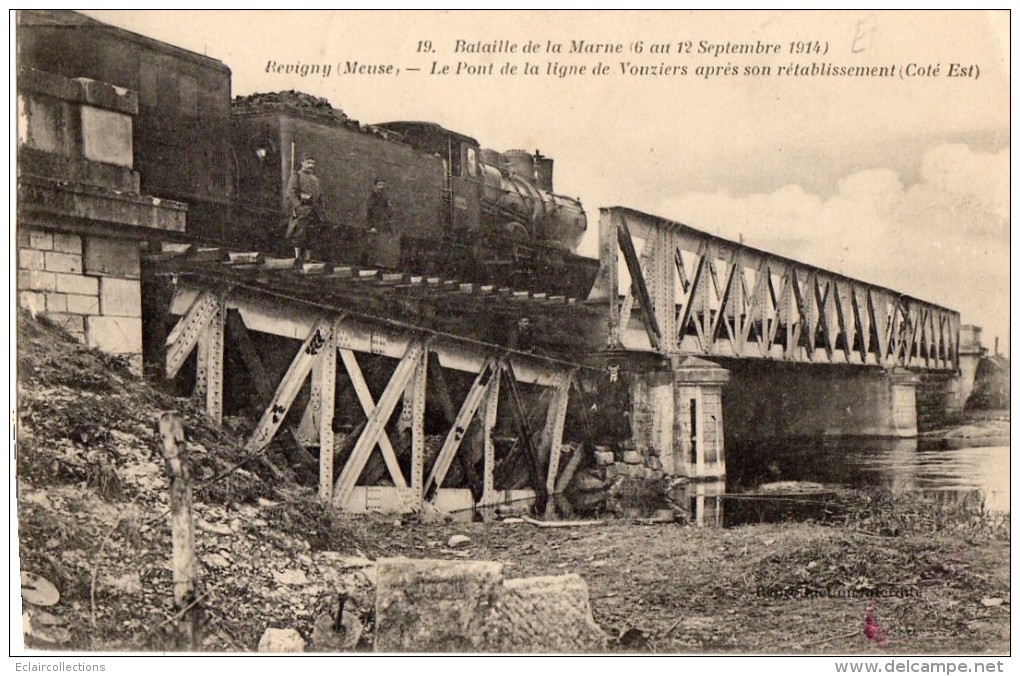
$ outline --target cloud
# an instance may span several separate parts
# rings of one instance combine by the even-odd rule
[[[840,179],[832,195],[821,196],[793,183],[769,193],[738,195],[725,191],[686,193],[659,203],[655,212],[697,228],[754,246],[960,310],[963,322],[984,325],[986,336],[1008,336],[1009,316],[1009,148],[993,153],[976,151],[958,143],[930,147],[921,158],[918,182],[906,185],[897,171],[885,168],[862,169]]]

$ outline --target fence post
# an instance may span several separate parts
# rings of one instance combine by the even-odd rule
[[[160,415],[159,428],[170,486],[173,587],[178,646],[187,650],[197,650],[201,644],[200,620],[201,610],[196,593],[196,563],[194,529],[192,514],[192,489],[183,424],[179,415],[174,412],[166,412]]]

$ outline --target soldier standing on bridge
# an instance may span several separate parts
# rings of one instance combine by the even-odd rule
[[[323,202],[319,179],[314,175],[315,159],[311,153],[305,152],[302,156],[300,171],[292,172],[288,185],[286,204],[289,210],[288,225],[286,237],[292,244],[296,261],[307,259],[309,255],[309,245],[313,241],[322,222]]]
[[[375,265],[387,257],[382,249],[389,246],[390,242],[380,237],[380,233],[389,234],[392,230],[393,211],[391,202],[387,196],[385,180],[377,177],[373,183],[373,189],[369,198],[366,210],[366,229],[365,246],[360,264],[365,265]]]

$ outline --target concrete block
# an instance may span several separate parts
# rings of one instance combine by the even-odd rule
[[[587,584],[578,574],[505,580],[496,623],[501,640],[497,652],[562,653],[580,653],[605,652],[607,638],[592,616]]]
[[[64,293],[71,293],[83,295],[94,295],[98,296],[99,290],[99,286],[98,279],[78,274],[55,274],[56,287],[56,291]]]
[[[140,282],[136,280],[127,280],[110,277],[104,277],[100,279],[99,294],[101,305],[101,311],[104,316],[118,316],[141,317],[141,291]]]
[[[639,465],[644,463],[644,456],[638,451],[625,451],[623,455],[623,461],[628,464]]]
[[[56,313],[49,313],[46,317],[79,339],[85,335],[85,318],[80,315]]]
[[[44,293],[36,291],[20,291],[18,297],[19,307],[26,310],[34,316],[46,312],[46,298]]]
[[[54,251],[78,255],[82,255],[82,241],[79,235],[67,233],[54,233],[53,238],[52,247]]]
[[[81,106],[82,147],[84,157],[89,160],[131,168],[133,163],[132,140],[132,121],[130,115],[100,109],[89,106]]]
[[[495,562],[482,562],[398,559],[380,559],[377,564],[375,647],[376,652],[412,652],[435,653],[483,652],[490,649],[486,628],[493,617],[502,581],[502,564]]]
[[[136,279],[140,278],[140,257],[137,242],[116,240],[99,237],[88,237],[85,242],[84,249],[84,269],[86,273],[94,275],[107,275],[124,278]]]
[[[97,315],[100,311],[99,299],[95,296],[69,294],[64,296],[66,305],[66,311],[71,313],[80,314]]]
[[[113,354],[140,354],[142,350],[141,318],[89,316],[87,320],[87,327],[86,336],[88,345]]]
[[[18,254],[18,266],[20,269],[37,270],[45,270],[45,256],[42,251],[31,248],[20,248]]]
[[[612,451],[600,451],[596,450],[595,453],[596,466],[604,466],[612,464],[614,461],[614,455]]]
[[[45,272],[33,270],[19,270],[17,279],[18,283],[18,288],[23,290],[52,291],[56,289],[56,274],[49,272]]]
[[[67,304],[67,297],[65,294],[55,293],[46,293],[46,306],[47,312],[51,312],[65,313],[68,311]]]
[[[45,270],[57,273],[82,273],[82,259],[81,255],[77,255],[53,251],[45,252]]]
[[[33,232],[26,228],[20,227],[16,229],[16,241],[17,247],[21,248],[26,247],[26,248],[31,246],[31,242],[30,233]]]
[[[28,230],[28,246],[34,249],[43,250],[51,250],[53,247],[53,236],[51,232],[40,230]]]

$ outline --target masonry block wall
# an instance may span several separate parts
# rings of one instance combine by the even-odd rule
[[[727,438],[741,445],[758,440],[822,435],[841,436],[915,436],[917,432],[916,393],[917,377],[910,373],[890,373],[874,368],[801,365],[746,361],[730,364],[731,380],[724,393]]]
[[[137,242],[39,229],[20,228],[18,232],[18,275],[19,305],[33,314],[43,314],[84,343],[112,354],[126,356],[133,371],[141,373],[141,303],[139,246]]]
[[[18,73],[18,160],[17,285],[19,306],[36,315],[44,315],[90,346],[126,358],[132,371],[142,373],[142,314],[140,264],[140,242],[161,232],[185,230],[186,205],[137,194],[140,176],[133,169],[132,120],[138,109],[137,93],[87,78],[71,78],[25,67]]]

